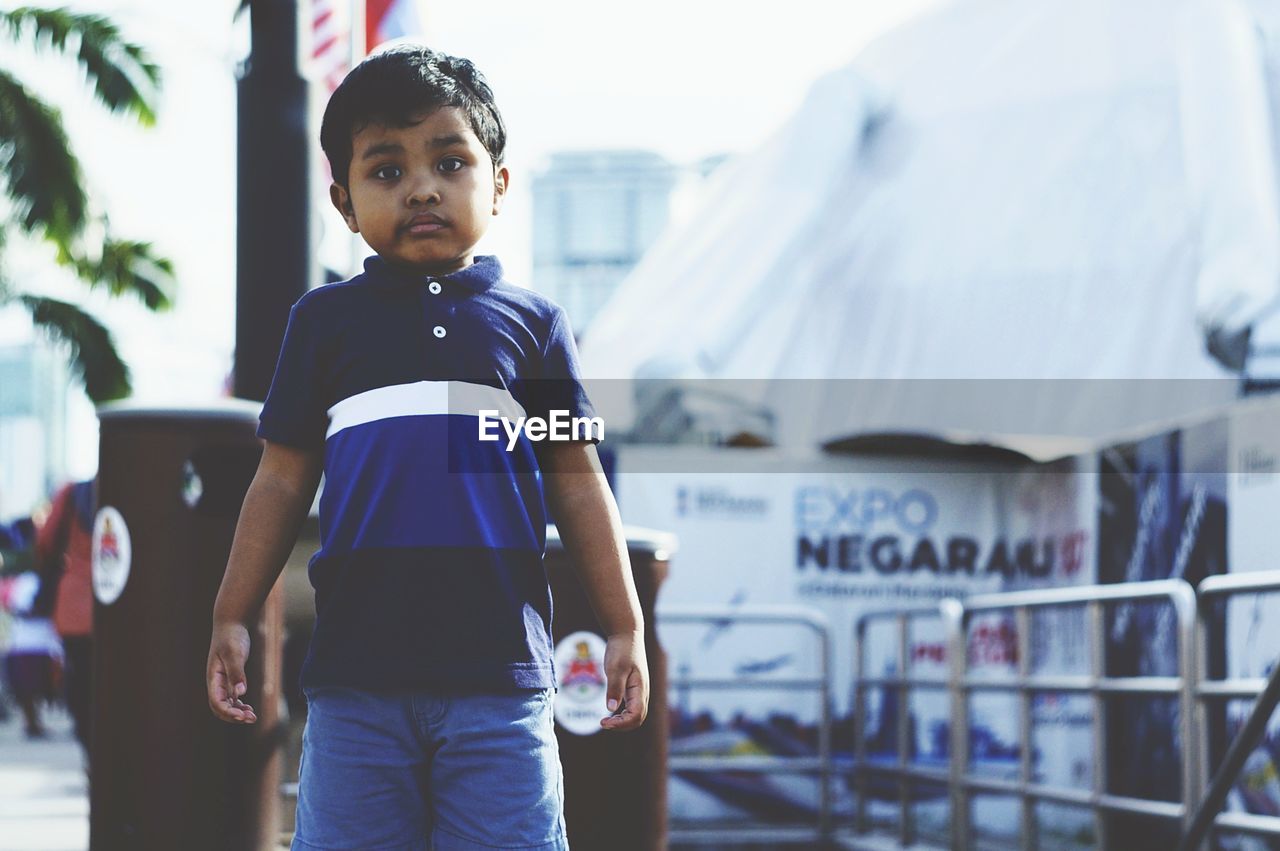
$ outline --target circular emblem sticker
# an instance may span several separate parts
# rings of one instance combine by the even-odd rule
[[[580,631],[568,635],[558,643],[555,652],[555,663],[559,678],[558,693],[554,702],[554,718],[566,731],[577,735],[590,735],[601,732],[600,721],[609,714],[606,705],[606,680],[604,666],[605,640],[594,632]]]
[[[124,519],[118,510],[106,505],[96,515],[92,536],[92,583],[95,596],[103,605],[110,605],[119,598],[128,580],[131,563],[131,542]]]

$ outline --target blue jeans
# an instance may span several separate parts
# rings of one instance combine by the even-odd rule
[[[551,708],[552,690],[528,690],[506,695],[435,696],[424,692],[379,693],[336,687],[307,688],[308,716],[304,731],[293,851],[487,851],[494,848],[568,850],[563,814],[563,783]]]

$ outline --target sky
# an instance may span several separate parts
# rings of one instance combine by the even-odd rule
[[[850,62],[870,39],[935,4],[938,0],[903,0],[833,4],[825,0],[794,0],[763,15],[744,14],[747,4],[722,0],[661,0],[627,5],[571,0],[494,0],[483,4],[418,2],[427,44],[472,59],[489,79],[509,129],[512,182],[506,207],[480,248],[500,255],[511,279],[527,284],[531,266],[528,186],[554,150],[649,149],[687,166],[708,155],[749,150],[787,119],[817,76]],[[82,303],[108,324],[133,371],[136,400],[159,404],[199,402],[217,397],[230,363],[234,323],[236,66],[248,51],[247,19],[232,23],[238,0],[69,0],[76,11],[106,13],[150,52],[165,74],[157,127],[144,130],[95,106],[73,64],[22,52],[0,56],[0,66],[18,73],[34,91],[60,107],[96,206],[108,211],[116,236],[150,240],[176,264],[179,289],[173,311],[156,316],[131,303],[112,303],[59,275],[43,246],[10,245],[5,271],[25,288]],[[96,466],[96,420],[87,399],[71,394],[70,473],[90,476]],[[344,237],[339,217],[316,201],[312,222],[318,249],[324,257],[352,260],[368,252]],[[21,319],[0,314],[0,346],[20,342],[30,334]],[[317,164],[317,199],[324,197]],[[0,0],[0,9],[19,4]]]

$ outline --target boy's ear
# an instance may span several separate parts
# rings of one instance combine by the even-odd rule
[[[352,233],[359,233],[359,227],[347,189],[334,181],[330,187],[330,200],[334,207],[340,212],[347,226]]]
[[[498,215],[501,209],[509,184],[509,171],[505,166],[496,169],[494,179],[494,193],[492,211],[492,215]]]

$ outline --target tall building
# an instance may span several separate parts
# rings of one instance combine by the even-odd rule
[[[26,515],[49,495],[54,487],[64,481],[67,475],[66,427],[68,387],[74,384],[66,364],[65,351],[43,339],[38,338],[22,342],[0,342],[0,522]]]
[[[612,151],[554,153],[547,169],[533,179],[533,286],[565,307],[575,332],[580,333],[666,225],[672,194],[680,171],[660,155],[648,151]]]

